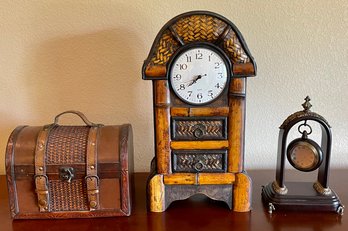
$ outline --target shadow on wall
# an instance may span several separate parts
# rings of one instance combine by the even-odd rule
[[[27,93],[31,100],[31,109],[33,114],[46,120],[51,121],[53,116],[65,110],[80,110],[90,116],[96,118],[111,117],[110,122],[115,121],[129,121],[129,114],[134,114],[136,103],[131,101],[135,99],[134,94],[136,90],[132,86],[134,82],[140,80],[140,73],[141,67],[134,67],[134,63],[139,63],[135,58],[134,46],[132,46],[132,42],[139,41],[134,35],[127,31],[122,31],[115,29],[89,34],[75,36],[64,38],[58,38],[47,41],[37,48],[37,51],[31,59],[32,63],[26,75],[26,79]],[[102,115],[97,117],[93,115]]]
[[[27,60],[31,61],[26,72],[26,97],[30,98],[30,110],[33,118],[40,118],[39,124],[52,123],[55,115],[67,110],[77,110],[83,112],[90,121],[107,125],[114,124],[131,123],[133,127],[134,144],[135,150],[151,149],[153,142],[153,133],[152,120],[152,113],[143,113],[145,108],[149,110],[152,106],[151,90],[145,97],[143,89],[146,83],[141,78],[141,68],[144,57],[136,53],[144,46],[139,38],[130,32],[116,29],[64,38],[58,38],[47,41],[37,48],[34,56]],[[59,124],[83,124],[78,116],[64,116],[59,120]],[[145,158],[149,160],[140,162],[142,168],[146,170],[154,153],[150,151]],[[137,139],[143,143],[135,143]],[[135,156],[135,160],[141,158]]]

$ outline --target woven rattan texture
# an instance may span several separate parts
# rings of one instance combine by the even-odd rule
[[[176,121],[175,124],[175,137],[178,138],[194,138],[194,133],[197,126],[198,125],[202,126],[204,128],[202,136],[204,137],[208,137],[212,139],[217,138],[223,138],[223,134],[224,124],[223,120],[214,120],[210,121],[202,120],[190,120],[188,121]]]
[[[173,37],[172,33],[168,30],[166,30],[163,34],[159,41],[152,58],[151,60],[151,64],[154,65],[162,65],[166,63],[177,49],[179,48],[179,44],[178,43]]]
[[[180,19],[171,26],[173,33],[168,29],[163,32],[153,52],[149,65],[165,65],[169,61],[171,57],[180,46],[179,40],[186,44],[194,42],[199,42],[220,43],[222,47],[229,57],[234,63],[245,63],[250,62],[250,59],[244,50],[236,34],[231,27],[221,20],[212,16],[198,14],[200,15],[193,15],[186,17]]]
[[[220,36],[226,27],[226,23],[214,17],[206,15],[191,15],[193,16],[186,17],[179,20],[172,26],[176,32],[184,42],[185,44],[196,41],[205,42],[210,42],[214,43]]]
[[[83,126],[57,126],[52,128],[49,134],[47,143],[46,154],[46,164],[84,164],[86,161],[86,157],[87,145],[88,139],[89,127]]]
[[[80,211],[89,210],[88,206],[87,197],[87,192],[83,178],[78,180],[72,180],[70,183],[66,181],[54,180],[49,181],[49,185],[50,205],[51,211]]]
[[[249,58],[242,47],[238,38],[237,37],[236,33],[234,31],[230,30],[228,34],[226,36],[223,44],[224,48],[224,49],[230,58],[231,59],[232,59],[234,63],[245,63],[250,62],[250,59]]]
[[[203,165],[201,171],[212,170],[223,170],[223,155],[221,154],[208,153],[206,154],[194,154],[188,153],[186,154],[180,154],[176,156],[175,170],[178,172],[184,172],[188,171],[190,172],[195,169],[195,165],[199,162]]]

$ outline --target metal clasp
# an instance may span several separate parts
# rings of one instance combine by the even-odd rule
[[[39,185],[42,186],[47,190],[41,190],[42,188],[41,186],[38,190],[37,188],[39,187],[36,187],[36,192],[39,194],[48,194],[48,177],[46,175],[38,174],[40,175],[35,175],[34,178],[35,183],[37,182],[37,178],[39,178],[39,182],[41,178],[44,178],[44,183],[45,181],[44,185]]]
[[[59,175],[61,180],[66,181],[69,183],[71,182],[71,181],[75,176],[75,172],[74,168],[70,167],[61,167],[59,170]]]
[[[97,184],[95,185],[99,186],[99,177],[95,175],[89,175],[85,176],[85,181],[88,182],[86,181],[91,180],[92,182],[93,178],[96,179],[97,183],[96,181]]]
[[[48,181],[48,177],[45,175],[39,174],[41,175],[36,175],[34,176],[35,186],[36,187],[35,191],[37,194],[37,200],[40,213],[41,212],[45,212],[50,211],[49,198]]]

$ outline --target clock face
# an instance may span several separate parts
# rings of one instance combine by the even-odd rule
[[[179,54],[174,61],[171,66],[169,77],[172,88],[175,94],[186,103],[198,105],[209,103],[219,97],[227,85],[228,69],[227,65],[223,57],[213,49],[205,47],[193,47]]]
[[[288,155],[288,159],[291,165],[292,165],[297,169],[303,171],[312,171],[314,170],[320,165],[321,161],[321,150],[317,147],[316,147],[309,142],[305,141],[299,141],[291,145],[290,143],[291,147],[289,148]]]

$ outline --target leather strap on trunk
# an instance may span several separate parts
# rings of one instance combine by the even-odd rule
[[[51,128],[52,127],[43,127],[43,129],[39,132],[35,151],[35,178],[34,176],[35,183],[38,202],[39,210],[41,212],[49,212],[50,210],[49,196],[48,183],[48,179],[46,173],[45,158],[45,154],[48,135]]]
[[[88,140],[87,153],[86,160],[87,158],[86,173],[86,179],[85,177],[87,189],[88,203],[90,210],[91,211],[95,210],[99,208],[99,179],[97,175],[97,143],[98,131],[98,127],[91,127],[89,133]]]

